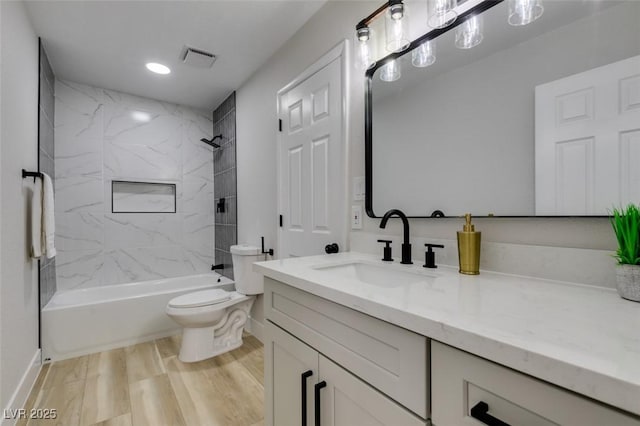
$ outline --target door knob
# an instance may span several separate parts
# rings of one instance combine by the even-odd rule
[[[332,243],[325,246],[325,251],[327,254],[331,254],[338,253],[339,251],[339,247],[337,243]]]

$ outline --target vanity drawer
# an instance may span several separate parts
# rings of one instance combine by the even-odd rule
[[[574,426],[608,426],[640,426],[640,419],[558,387],[432,340],[431,344],[432,366],[432,420],[434,426],[448,426],[493,424],[489,421],[482,422],[471,417],[469,411],[483,401],[488,407],[488,414],[513,426],[549,426],[553,425]]]
[[[266,318],[289,332],[344,368],[425,419],[428,417],[430,399],[427,392],[429,377],[428,339],[422,336],[295,288],[265,277],[264,305]]]

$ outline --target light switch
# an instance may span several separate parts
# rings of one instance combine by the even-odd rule
[[[352,229],[362,229],[362,207],[359,205],[354,205],[352,206],[351,223]]]
[[[353,200],[356,201],[363,201],[365,198],[365,178],[363,177],[354,177],[353,180]]]

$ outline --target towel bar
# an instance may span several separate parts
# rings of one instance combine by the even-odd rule
[[[37,177],[42,178],[43,176],[44,175],[40,172],[31,172],[24,169],[22,169],[22,178],[33,177],[35,183],[36,176]]]

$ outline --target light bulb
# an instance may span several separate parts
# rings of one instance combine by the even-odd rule
[[[357,37],[359,41],[368,41],[370,38],[370,30],[369,28],[365,26],[366,27],[357,28],[356,31],[356,37]]]
[[[422,68],[423,67],[427,67],[435,63],[436,59],[436,46],[434,40],[427,40],[421,44],[416,48],[412,52],[412,64],[416,67]]]
[[[457,6],[457,0],[428,0],[427,6],[428,18],[427,22],[430,27],[438,29],[440,28],[444,28],[452,24],[456,19],[458,14],[455,9]]]
[[[392,19],[397,20],[402,19],[404,14],[404,6],[402,3],[398,3],[390,6],[389,10]]]
[[[365,70],[374,66],[375,64],[375,44],[372,40],[373,32],[370,28],[365,26],[366,27],[357,28],[355,32],[353,43],[355,55],[355,67],[360,70]]]
[[[381,69],[380,75],[380,79],[386,82],[390,82],[398,80],[401,76],[400,64],[394,59],[385,64]]]
[[[521,26],[529,24],[538,19],[543,13],[544,9],[541,0],[508,0],[508,23],[513,26]]]
[[[399,52],[407,49],[410,44],[408,18],[408,9],[401,3],[397,3],[390,5],[387,9],[385,22],[386,42],[386,49],[391,52]]]
[[[455,37],[455,46],[461,49],[469,49],[474,47],[481,43],[483,39],[483,24],[482,15],[473,15],[456,28]]]

